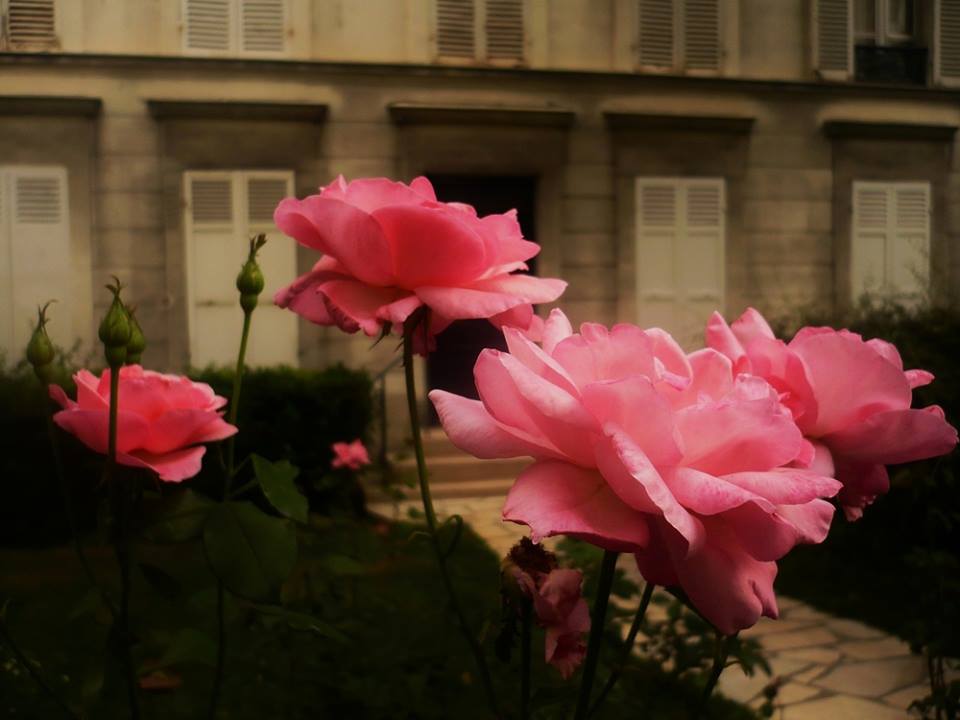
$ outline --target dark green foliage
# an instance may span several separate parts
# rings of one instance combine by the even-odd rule
[[[365,438],[372,417],[370,383],[367,375],[338,365],[321,371],[276,368],[248,370],[244,377],[237,440],[237,458],[254,452],[272,461],[288,459],[302,469],[298,481],[311,496],[315,509],[330,505],[350,477],[322,492],[313,487],[331,487],[328,473],[332,442]],[[4,501],[0,505],[0,545],[35,546],[65,541],[69,536],[44,417],[49,399],[28,366],[22,363],[14,371],[0,372],[0,433],[4,450],[0,455],[0,475],[4,483]],[[102,460],[71,436],[56,429],[81,526],[88,531],[94,526],[95,489],[100,479]],[[221,484],[215,447],[211,447],[204,461],[204,471],[190,486],[218,498]],[[232,385],[232,371],[210,369],[190,374],[193,380],[210,383],[218,394],[229,397]],[[75,398],[71,373],[62,355],[53,370],[53,381]],[[253,477],[248,464],[236,483],[237,487]]]
[[[297,481],[310,500],[312,509],[323,512],[340,502],[350,478],[331,477],[329,473],[333,442],[365,439],[372,420],[371,384],[367,374],[336,365],[319,372],[287,368],[249,369],[245,372],[238,420],[240,431],[236,438],[236,458],[243,458],[253,452],[271,461],[288,460],[301,469]],[[230,397],[234,373],[227,369],[208,369],[190,374],[194,380],[209,383],[219,395]],[[212,463],[207,462],[197,482],[201,487],[215,489],[219,487],[219,475]],[[234,484],[238,487],[252,477],[252,470],[247,466]]]

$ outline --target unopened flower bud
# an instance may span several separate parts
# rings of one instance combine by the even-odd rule
[[[140,364],[142,354],[146,346],[146,341],[141,327],[135,316],[135,308],[131,307],[128,311],[131,333],[126,348],[126,357],[125,364]]]
[[[245,313],[251,313],[257,305],[259,295],[263,290],[265,282],[262,272],[256,260],[257,253],[266,242],[266,236],[261,234],[250,240],[250,248],[248,257],[236,279],[236,286],[240,293],[240,304]]]
[[[114,278],[115,284],[106,286],[113,294],[113,300],[99,327],[98,335],[105,348],[105,356],[110,367],[117,367],[125,361],[127,352],[126,348],[131,336],[131,326],[128,313],[120,298],[121,285],[118,279]]]
[[[49,384],[52,378],[52,364],[55,357],[55,349],[46,331],[45,326],[47,321],[46,312],[48,304],[38,309],[38,320],[37,325],[32,334],[26,349],[26,356],[38,378],[45,384]]]

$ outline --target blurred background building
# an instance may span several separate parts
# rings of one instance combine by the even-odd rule
[[[37,302],[57,296],[53,333],[67,346],[77,338],[89,349],[108,294],[100,288],[112,273],[123,280],[149,340],[145,363],[163,369],[233,361],[241,325],[233,282],[251,232],[271,233],[264,264],[271,292],[307,269],[316,257],[272,230],[272,211],[281,196],[310,194],[336,176],[432,177],[441,199],[471,202],[484,212],[519,208],[526,234],[543,246],[534,271],[571,282],[561,304],[575,322],[628,320],[667,327],[692,346],[713,308],[734,316],[750,303],[774,315],[814,302],[838,308],[869,290],[911,302],[947,298],[960,270],[960,163],[955,132],[960,122],[960,0],[0,0],[0,342],[13,360],[26,342]],[[371,352],[369,339],[314,327],[272,307],[256,315],[251,361],[315,366],[341,360],[377,371],[394,351],[389,342]],[[457,385],[469,371],[470,339],[450,336],[428,369],[431,384]]]

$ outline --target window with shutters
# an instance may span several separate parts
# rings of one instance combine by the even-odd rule
[[[264,232],[269,240],[259,253],[259,261],[266,283],[255,317],[247,354],[248,362],[253,366],[298,365],[298,333],[296,316],[273,305],[269,300],[274,293],[297,277],[296,244],[277,231],[273,222],[273,212],[280,200],[293,194],[293,173],[288,171],[190,171],[184,175],[184,219],[186,242],[187,305],[191,365],[198,367],[209,365],[229,365],[235,361],[242,327],[242,314],[235,285],[235,273],[246,258],[250,237]]]
[[[263,56],[282,55],[287,51],[286,0],[183,0],[183,48],[192,54],[222,54]]]
[[[856,302],[863,294],[876,295],[912,304],[926,298],[929,286],[930,258],[930,184],[925,182],[901,182],[889,183],[856,181],[853,185],[853,209],[851,247],[851,281],[852,299]]]
[[[669,72],[716,73],[722,69],[723,55],[721,6],[720,0],[637,0],[639,24],[637,44],[640,69]]]
[[[58,300],[62,309],[48,328],[53,341],[64,348],[71,348],[75,340],[70,312],[71,304],[70,289],[74,283],[71,260],[67,174],[65,168],[44,166],[0,166],[0,342],[8,363],[20,356],[29,339],[39,306],[52,299]]]
[[[53,49],[57,47],[55,4],[53,0],[0,0],[0,50],[23,51]]]
[[[702,339],[702,328],[710,313],[724,306],[725,266],[725,181],[718,178],[641,178],[636,179],[635,206],[635,261],[638,322],[645,327],[661,327],[673,333],[684,346],[694,348]]]
[[[437,57],[442,61],[465,62],[482,62],[511,65],[523,64],[525,56],[525,39],[524,0],[435,0],[435,37]]]
[[[817,73],[825,79],[912,85],[926,85],[931,81],[944,85],[960,85],[960,0],[811,0],[812,15],[811,26],[813,65]]]

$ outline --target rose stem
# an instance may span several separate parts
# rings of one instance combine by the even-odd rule
[[[618,553],[614,551],[605,550],[603,555],[595,600],[591,618],[591,626],[586,657],[584,664],[576,710],[574,716],[575,720],[585,720],[588,715],[592,685],[596,673],[603,636],[606,613],[615,572]]]
[[[630,657],[635,640],[640,628],[655,587],[654,583],[646,582],[644,589],[637,611],[622,650],[621,660],[613,669],[607,681],[589,712],[588,717],[596,713],[608,694],[616,684]]]
[[[1,614],[0,617],[0,638],[9,648],[18,662],[34,680],[41,689],[58,705],[68,718],[79,718],[72,710],[58,695],[48,683],[40,671],[17,645],[10,634]]]
[[[218,576],[217,581],[217,655],[208,716],[214,718],[218,707],[224,672],[226,649],[226,635],[224,606],[225,600],[225,589],[222,581]],[[233,383],[227,422],[231,425],[236,425],[244,364],[252,318],[253,308],[244,310],[244,319]],[[222,501],[228,501],[235,470],[235,434],[227,440],[227,467],[224,479],[223,496]]]
[[[521,720],[529,720],[531,685],[531,648],[532,614],[532,603],[530,599],[524,597],[521,608]]]
[[[136,674],[131,653],[132,640],[130,630],[129,612],[131,587],[129,540],[129,520],[131,489],[119,482],[116,476],[116,467],[119,387],[121,363],[110,362],[110,391],[107,472],[108,484],[115,498],[115,530],[114,547],[121,577],[121,591],[119,621],[121,652],[121,659],[125,667],[129,704],[133,720],[137,720],[140,716]]]
[[[474,656],[489,705],[494,717],[501,717],[496,700],[492,682],[481,647],[470,629],[458,599],[446,566],[446,555],[441,545],[437,529],[437,521],[429,486],[420,426],[415,383],[413,356],[413,343],[415,330],[422,324],[425,343],[428,330],[428,319],[425,308],[413,313],[404,324],[403,333],[403,362],[405,373],[406,394],[418,474],[419,484],[426,522],[450,605],[457,617],[462,632]]]
[[[49,387],[47,383],[41,382],[44,392],[45,411],[44,413],[48,436],[51,446],[55,471],[63,497],[64,509],[75,551],[83,572],[92,589],[97,591],[112,617],[116,619],[118,611],[105,589],[98,582],[84,551],[74,510],[71,489],[67,482],[63,467],[63,461],[57,431],[52,418],[49,395],[45,393]]]
[[[717,684],[721,674],[725,668],[730,649],[730,644],[737,635],[723,636],[717,633],[716,644],[713,665],[696,712],[693,718],[698,718],[702,716],[705,710],[710,697],[714,689]]]

